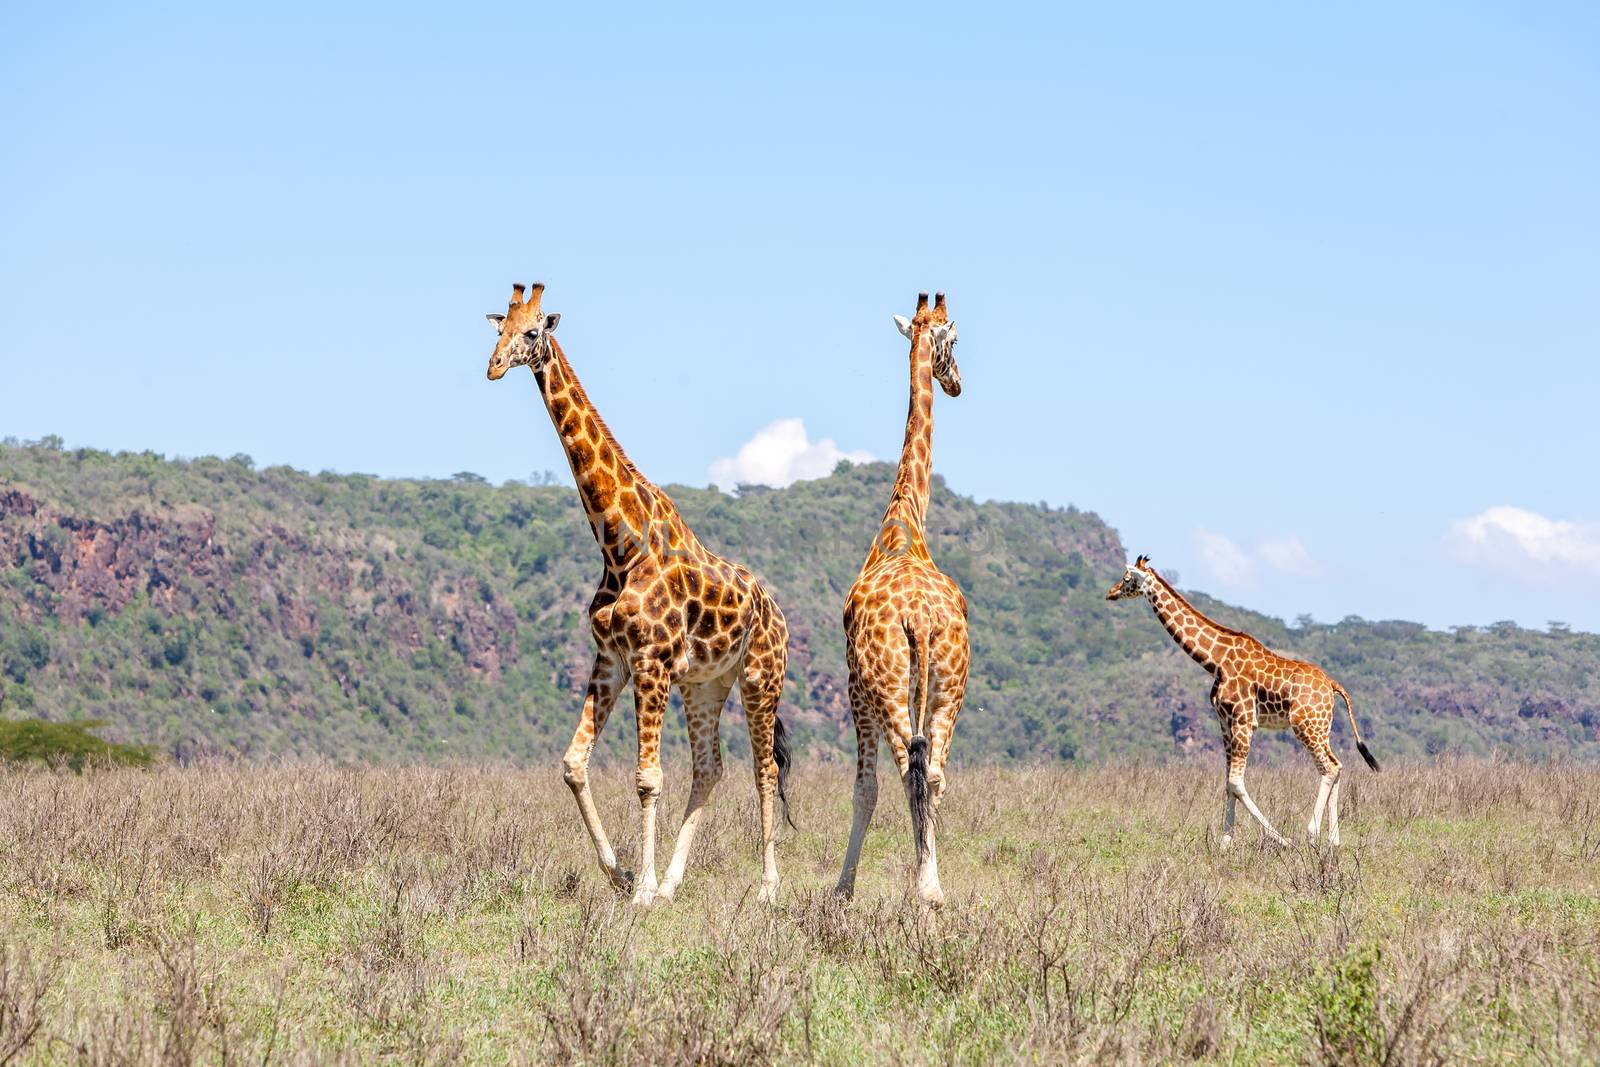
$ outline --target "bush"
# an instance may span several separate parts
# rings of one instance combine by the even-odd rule
[[[1331,972],[1316,991],[1313,1000],[1313,1024],[1325,1062],[1332,1064],[1383,1062],[1383,1033],[1379,1012],[1379,994],[1376,970],[1382,954],[1375,945],[1354,947],[1331,967]]]
[[[103,740],[89,732],[105,725],[104,720],[82,720],[66,723],[56,723],[38,719],[0,722],[0,761],[21,762],[64,763],[76,772],[88,765],[148,766],[154,761],[149,746],[119,744]]]

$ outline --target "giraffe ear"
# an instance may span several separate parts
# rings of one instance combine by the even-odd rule
[[[491,313],[486,316],[488,321],[498,332],[502,327],[505,317],[504,315]]]
[[[899,331],[909,340],[912,336],[912,326],[911,322],[901,315],[893,315],[894,321]]]
[[[552,313],[547,315],[544,324],[544,332],[549,333],[553,332],[556,328],[560,319],[560,313]]]

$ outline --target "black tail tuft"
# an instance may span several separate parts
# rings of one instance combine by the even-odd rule
[[[928,778],[928,761],[929,743],[926,737],[917,734],[911,740],[908,747],[909,766],[907,776],[907,788],[917,861],[920,869],[926,850],[926,831],[932,820],[931,791]]]
[[[784,818],[792,829],[799,830],[792,819],[786,794],[786,785],[792,760],[786,729],[781,719],[774,715],[773,756],[777,766],[777,789],[779,798],[782,804]]]
[[[1371,769],[1376,772],[1381,770],[1380,765],[1363,741],[1357,740],[1357,747],[1360,754]]]

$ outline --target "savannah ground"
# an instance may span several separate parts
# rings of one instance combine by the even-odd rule
[[[604,888],[569,793],[551,767],[364,768],[229,765],[84,773],[6,770],[0,781],[0,1062],[108,1063],[491,1062],[1118,1062],[1567,1063],[1600,1061],[1600,767],[1471,762],[1346,769],[1343,851],[1266,848],[1248,822],[1233,852],[1215,847],[1223,793],[1220,763],[955,771],[942,814],[939,859],[949,902],[934,926],[920,922],[906,895],[910,847],[903,795],[886,780],[852,905],[830,898],[850,818],[848,772],[820,767],[797,772],[791,795],[800,832],[784,830],[779,853],[784,882],[777,908],[758,906],[754,791],[748,766],[731,758],[676,903],[640,913]],[[1299,760],[1251,773],[1252,794],[1283,831],[1304,827],[1317,779]],[[636,805],[625,768],[598,770],[596,790],[620,853],[637,855]],[[683,766],[669,761],[665,821],[674,830],[687,783]]]

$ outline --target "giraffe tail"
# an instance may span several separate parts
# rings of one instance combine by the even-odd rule
[[[790,814],[790,809],[786,794],[786,786],[792,762],[791,752],[787,729],[781,719],[775,713],[773,733],[773,755],[777,768],[777,790],[783,811],[784,819],[792,829],[798,830]]]
[[[909,712],[914,732],[908,744],[908,768],[906,781],[917,863],[920,869],[927,850],[927,831],[934,816],[929,778],[929,743],[926,736],[929,693],[930,662],[927,635],[908,623],[906,630],[911,653],[914,684]]]
[[[911,658],[912,682],[909,711],[913,735],[925,738],[929,725],[928,718],[930,695],[930,678],[931,670],[929,638],[925,624],[921,625],[907,621],[905,626]]]
[[[1371,769],[1376,772],[1381,770],[1380,765],[1360,736],[1359,730],[1353,708],[1353,704],[1346,690],[1339,683],[1333,682],[1333,689],[1343,700],[1346,706],[1351,729],[1356,741],[1358,751]]]
[[[907,787],[917,863],[920,870],[927,850],[926,831],[933,817],[931,790],[928,777],[928,740],[919,734],[912,738],[908,747],[908,760]]]

